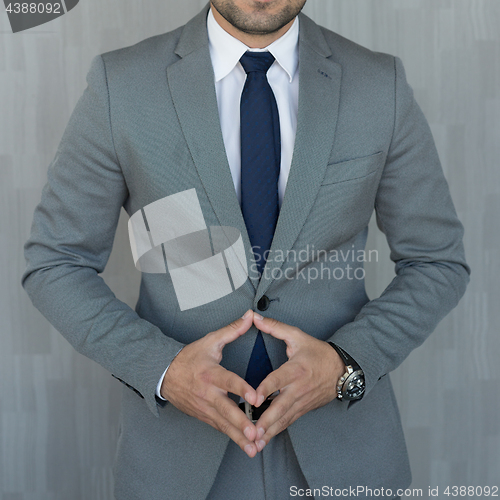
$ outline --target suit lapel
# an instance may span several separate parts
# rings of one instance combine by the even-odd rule
[[[329,58],[331,52],[319,27],[307,17],[300,14],[299,64],[299,101],[297,129],[292,163],[283,202],[265,271],[260,281],[257,291],[257,296],[261,296],[266,292],[283,263],[281,255],[285,255],[292,247],[306,221],[315,200],[328,163],[332,148],[337,119],[340,96],[341,74],[341,66]]]
[[[332,54],[319,27],[305,15],[300,14],[299,57],[299,101],[297,129],[292,163],[282,206],[265,273],[260,280],[249,278],[259,297],[266,292],[283,263],[279,257],[291,249],[301,230],[313,205],[324,175],[333,144],[340,98],[341,66],[330,58]],[[207,7],[185,26],[175,52],[182,59],[167,68],[167,79],[173,102],[194,163],[210,202],[221,226],[230,226],[239,229],[242,235],[249,269],[253,258],[250,242],[235,190],[225,150],[218,112],[213,70],[210,57],[206,24]]]
[[[253,255],[245,224],[235,190],[227,158],[220,125],[212,65],[209,50],[206,23],[207,9],[185,26],[175,52],[183,58],[167,68],[167,79],[173,102],[194,163],[212,207],[221,226],[236,227],[242,234],[247,260],[246,265],[249,270]],[[250,279],[255,289],[259,281]]]

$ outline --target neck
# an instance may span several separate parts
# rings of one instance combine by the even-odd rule
[[[250,48],[265,48],[285,34],[290,28],[293,25],[294,19],[277,31],[273,33],[263,34],[251,34],[241,31],[230,23],[211,5],[211,9],[214,17],[218,24],[229,34],[243,43]]]

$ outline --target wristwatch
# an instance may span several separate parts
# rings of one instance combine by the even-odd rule
[[[346,371],[339,379],[337,383],[337,397],[340,401],[344,399],[349,401],[361,399],[365,391],[365,381],[363,372],[359,366],[345,351],[335,344],[331,342],[328,342],[337,352],[346,366]]]

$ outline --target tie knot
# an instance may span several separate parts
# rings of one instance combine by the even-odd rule
[[[251,72],[263,72],[265,75],[275,60],[274,56],[269,52],[252,52],[248,51],[241,57],[240,62],[244,69],[247,74]]]

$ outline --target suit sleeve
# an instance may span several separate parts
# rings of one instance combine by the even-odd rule
[[[27,266],[22,277],[22,284],[33,303],[78,352],[97,362],[119,379],[142,395],[153,413],[158,416],[158,407],[155,397],[156,386],[165,369],[183,345],[167,336],[156,326],[141,318],[129,306],[118,300],[99,275],[104,269],[111,251],[121,208],[127,199],[128,191],[114,148],[110,117],[105,65],[101,55],[93,59],[87,78],[88,85],[71,116],[54,159],[48,170],[48,177],[40,202],[35,210],[30,236],[24,247]]]
[[[390,256],[395,265],[396,276],[379,298],[370,301],[363,307],[353,321],[340,328],[330,339],[352,356],[364,371],[367,395],[381,377],[393,370],[430,335],[442,318],[455,307],[464,293],[469,280],[470,270],[465,260],[463,244],[463,227],[458,219],[441,166],[429,126],[413,96],[413,92],[407,82],[401,61],[395,57],[395,114],[393,135],[376,198],[375,207],[378,227],[386,236],[391,252]]]

